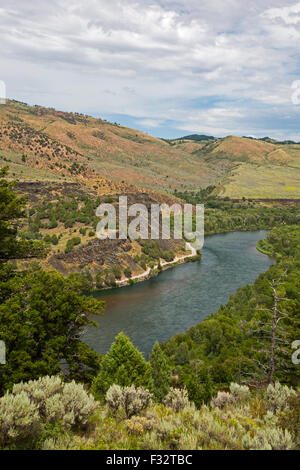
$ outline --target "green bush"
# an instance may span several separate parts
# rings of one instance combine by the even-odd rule
[[[135,348],[127,336],[123,333],[119,333],[111,347],[110,351],[103,357],[100,366],[100,372],[93,382],[92,388],[92,392],[96,399],[103,401],[107,392],[111,385],[129,386],[134,385],[137,387],[142,387],[152,391],[153,385],[150,366],[145,360],[141,353]]]
[[[170,389],[171,375],[171,369],[168,363],[167,358],[160,346],[158,342],[156,342],[153,347],[152,351],[150,355],[150,360],[151,372],[153,380],[154,386],[154,395],[157,401],[161,402],[168,393]]]
[[[128,267],[127,266],[124,270],[124,274],[126,277],[127,278],[131,278],[132,276],[132,272],[130,268]]]
[[[167,251],[163,252],[161,257],[167,261],[168,262],[169,262],[173,261],[175,256],[174,251],[170,250],[171,251]]]
[[[99,271],[96,275],[96,287],[99,289],[103,288],[105,283],[104,277],[104,273],[103,271]]]
[[[81,242],[81,238],[79,237],[73,237],[67,241],[65,252],[66,254],[72,251],[74,247],[75,246],[79,245]]]
[[[54,234],[53,236],[52,234],[51,241],[52,245],[58,245],[58,237]]]
[[[116,285],[116,279],[113,273],[108,271],[107,271],[105,275],[105,284],[109,287],[115,287]]]
[[[119,265],[114,265],[112,268],[112,272],[116,279],[121,279],[122,274],[121,269]]]

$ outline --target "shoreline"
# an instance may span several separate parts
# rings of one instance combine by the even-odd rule
[[[140,274],[132,277],[116,281],[116,286],[112,287],[106,287],[93,292],[102,292],[132,285],[149,280],[153,277],[155,277],[161,272],[170,269],[186,262],[190,262],[194,261],[201,260],[201,255],[202,254],[198,255],[196,250],[189,244],[191,243],[185,242],[190,246],[192,253],[181,257],[175,257],[173,261],[169,262],[164,261],[160,262],[161,269],[159,270],[159,265],[157,265],[152,268],[149,267],[147,270]],[[236,232],[253,232],[263,230],[271,231],[271,228],[263,228],[243,229],[241,228],[237,230],[228,230],[217,232],[210,232],[205,234],[205,236],[210,236],[219,235]],[[256,249],[265,255],[272,258],[269,253],[263,253],[256,245]],[[150,274],[155,271],[154,275]]]
[[[169,262],[160,260],[160,264],[155,265],[153,268],[149,268],[141,274],[120,280],[116,280],[117,287],[125,287],[131,285],[131,280],[133,284],[140,282],[142,282],[151,278],[151,273],[158,271],[157,274],[161,271],[163,271],[176,266],[176,265],[184,263],[186,259],[190,259],[200,257],[197,259],[201,259],[201,255],[198,255],[196,249],[193,248],[190,243],[186,242],[186,244],[190,249],[191,253],[180,257],[175,256],[174,260]],[[161,269],[158,269],[160,265]],[[107,289],[102,289],[105,290]]]
[[[114,289],[125,287],[149,280],[154,277],[155,277],[161,272],[172,268],[178,265],[183,264],[186,262],[196,261],[201,259],[201,254],[199,255],[196,250],[189,244],[191,243],[185,242],[190,248],[191,253],[180,257],[175,256],[174,260],[169,262],[160,260],[160,264],[155,265],[153,268],[147,268],[147,270],[142,273],[132,277],[119,280],[116,280],[116,286],[110,287],[106,287],[92,292],[103,292]]]

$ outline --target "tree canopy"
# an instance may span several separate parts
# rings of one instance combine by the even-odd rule
[[[134,385],[138,387],[143,387],[151,391],[153,388],[153,383],[150,364],[146,362],[141,352],[136,349],[130,340],[125,334],[121,332],[117,336],[111,347],[110,351],[103,357],[100,366],[100,372],[93,382],[92,391],[96,398],[102,400],[110,386],[114,384],[122,386],[127,386]]]
[[[20,241],[18,237],[17,220],[24,215],[25,200],[18,197],[13,190],[14,184],[6,180],[7,169],[1,169],[0,174],[0,274],[0,340],[4,341],[6,348],[6,364],[1,365],[0,384],[0,393],[11,388],[14,383],[32,379],[49,374],[55,374],[63,370],[66,375],[81,380],[89,380],[97,373],[99,365],[99,355],[81,341],[81,335],[85,327],[96,325],[87,318],[89,313],[98,314],[103,312],[104,303],[82,295],[76,279],[68,279],[56,272],[45,272],[34,262],[28,269],[21,271],[8,261],[12,259],[45,255],[43,243]]]

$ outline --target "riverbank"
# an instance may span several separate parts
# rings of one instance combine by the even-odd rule
[[[202,397],[198,392],[198,377],[209,378],[208,384],[224,390],[226,385],[237,379],[242,383],[247,381],[256,386],[271,381],[281,380],[288,385],[299,385],[299,368],[291,359],[293,352],[293,342],[299,339],[299,293],[300,269],[299,265],[300,233],[299,225],[283,225],[272,230],[265,239],[256,242],[257,250],[254,256],[253,245],[250,251],[252,256],[267,262],[274,261],[266,272],[262,271],[253,283],[247,283],[230,296],[228,303],[222,303],[213,315],[199,321],[180,335],[180,355],[178,336],[174,335],[163,346],[164,351],[170,359],[170,363],[187,387],[195,402],[201,403]],[[232,269],[227,262],[227,277],[232,276]],[[275,339],[272,343],[269,333],[274,328]],[[248,269],[248,262],[246,258],[242,261],[244,269]],[[280,329],[278,325],[278,311],[280,311]],[[270,359],[273,350],[275,362]],[[200,373],[198,364],[202,364]],[[221,283],[217,288],[222,288]]]
[[[116,283],[118,287],[122,287],[137,283],[138,282],[142,282],[146,280],[159,274],[159,272],[175,267],[176,265],[184,263],[187,260],[191,261],[192,260],[197,260],[201,259],[201,254],[197,253],[196,249],[192,247],[191,243],[186,243],[187,248],[190,248],[191,254],[188,254],[181,257],[175,256],[174,260],[169,262],[164,261],[160,260],[159,264],[155,265],[153,268],[149,268],[142,273],[141,274],[120,280],[117,280]]]
[[[235,293],[238,288],[253,283],[259,274],[263,273],[275,262],[255,249],[258,241],[268,235],[265,230],[255,232],[238,232],[216,235],[207,237],[202,250],[201,263],[189,263],[193,258],[189,256],[174,269],[166,269],[157,276],[152,278],[147,282],[138,282],[126,289],[119,288],[94,292],[93,295],[106,303],[104,316],[91,318],[100,324],[100,328],[91,328],[85,334],[84,339],[92,348],[101,354],[107,352],[118,333],[123,330],[141,351],[147,356],[151,351],[155,341],[164,342],[174,335],[185,331],[219,309],[220,305],[224,305],[228,302],[230,295]]]
[[[116,280],[116,285],[111,287],[106,287],[98,290],[102,292],[111,290],[117,288],[121,287],[125,287],[149,280],[150,279],[158,276],[162,272],[175,267],[182,264],[186,262],[192,262],[201,260],[202,254],[198,252],[192,247],[190,243],[186,242],[186,245],[190,247],[192,253],[180,257],[176,256],[173,261],[169,262],[163,261],[165,260],[160,260],[160,263],[151,268],[150,267],[142,273],[129,278],[125,278],[120,280]],[[204,233],[206,237],[210,237],[216,235],[223,235],[231,233],[240,232],[256,232],[260,230],[265,230],[269,231],[272,227],[258,229],[253,227],[254,228],[246,228],[244,227],[237,230],[235,229],[222,229],[218,231]],[[268,252],[263,250],[262,247],[257,245],[256,247],[258,251],[265,255],[270,256]]]

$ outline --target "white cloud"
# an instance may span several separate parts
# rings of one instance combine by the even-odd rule
[[[287,24],[292,24],[296,25],[296,24],[300,23],[300,3],[298,3],[291,6],[278,8],[272,8],[263,13],[262,16],[272,19],[281,19]]]
[[[149,2],[145,0],[85,0],[26,1],[8,0],[0,10],[1,55],[0,62],[0,78],[6,81],[9,95],[25,101],[93,113],[127,114],[137,118],[141,126],[162,127],[165,120],[195,122],[195,126],[215,123],[215,129],[223,129],[232,133],[239,119],[247,127],[247,113],[258,120],[264,115],[280,117],[283,108],[290,104],[288,126],[297,114],[291,103],[291,83],[299,77],[300,3],[287,0],[269,0],[267,9],[261,0],[253,0],[246,3],[239,0],[169,0]],[[203,124],[194,121],[196,112]]]
[[[140,127],[142,125],[143,127],[148,128],[155,128],[161,126],[163,123],[163,121],[158,119],[141,119],[137,121],[136,120],[136,125],[137,123]]]

